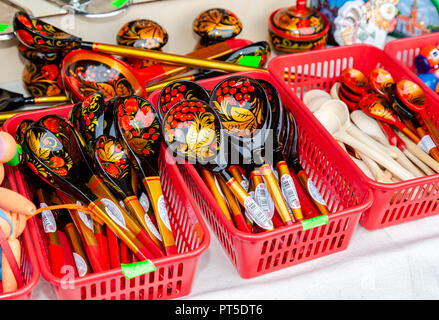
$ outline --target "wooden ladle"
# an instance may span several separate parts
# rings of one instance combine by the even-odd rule
[[[67,33],[24,12],[16,12],[13,23],[15,33],[20,42],[31,48],[46,51],[55,50],[71,50],[80,48],[112,55],[116,55],[128,57],[153,59],[172,64],[176,64],[208,69],[217,69],[229,72],[250,71],[262,70],[266,73],[266,69],[248,67],[231,63],[215,60],[210,60],[179,55],[161,52],[160,51],[143,49],[124,46],[84,41],[80,38]]]

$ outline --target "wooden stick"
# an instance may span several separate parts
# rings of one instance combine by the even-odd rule
[[[425,175],[431,175],[436,173],[428,166],[418,158],[411,152],[408,149],[404,149],[406,150],[402,151],[409,160],[425,173]]]
[[[376,162],[360,152],[360,154],[359,152],[361,158],[368,167],[375,177],[377,182],[388,183],[392,183],[392,182],[389,177],[385,173]]]
[[[408,150],[419,159],[422,161],[437,173],[439,173],[439,163],[426,153],[416,144],[407,137],[402,133],[398,131],[396,131],[397,135],[406,143],[407,147]]]
[[[419,169],[419,168],[414,165],[412,161],[406,156],[405,152],[401,151],[400,149],[396,147],[391,147],[398,156],[396,160],[398,162],[404,167],[411,172],[417,177],[421,177],[426,175]],[[417,162],[420,163],[419,159]],[[417,158],[413,156],[413,158]]]

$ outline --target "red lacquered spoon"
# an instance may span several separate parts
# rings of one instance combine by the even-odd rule
[[[390,87],[391,87],[394,82],[394,80],[392,76],[389,72],[382,68],[375,68],[370,72],[369,77],[369,83],[372,89],[378,94],[384,97],[388,97]]]
[[[401,101],[403,103],[414,112],[419,113],[425,125],[430,133],[433,140],[436,145],[439,146],[439,133],[436,127],[431,119],[425,111],[427,104],[425,93],[420,86],[413,82],[409,80],[402,80],[397,83],[396,87],[396,91],[397,95]]]
[[[367,77],[360,71],[356,69],[348,68],[343,71],[340,76],[340,82],[343,84],[355,94],[362,96],[368,92],[369,86],[369,81]]]
[[[412,131],[405,126],[398,118],[393,112],[388,103],[386,99],[375,94],[369,94],[359,101],[359,106],[365,113],[374,118],[385,122],[389,124],[393,125],[406,135],[413,141],[417,144],[421,139]]]

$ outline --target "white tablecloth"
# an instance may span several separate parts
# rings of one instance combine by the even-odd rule
[[[348,248],[344,251],[251,279],[242,279],[224,252],[216,237],[212,236],[211,243],[200,259],[191,294],[181,299],[232,300],[284,299],[289,300],[302,300],[379,299],[439,299],[439,216],[435,216],[375,231],[369,231],[360,226],[355,232]],[[56,295],[49,284],[42,277],[31,297],[36,300],[56,299]]]

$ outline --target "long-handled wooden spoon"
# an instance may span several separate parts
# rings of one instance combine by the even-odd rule
[[[162,62],[209,69],[219,69],[227,72],[254,71],[259,70],[268,71],[265,69],[248,67],[226,62],[191,57],[161,52],[159,51],[128,47],[124,46],[83,41],[81,38],[71,35],[57,28],[23,12],[17,12],[14,18],[13,24],[15,33],[20,42],[29,47],[40,50],[71,50],[80,48],[103,53],[128,57],[139,58],[147,58],[161,61]]]
[[[162,136],[160,123],[158,114],[154,107],[146,100],[140,97],[134,96],[129,96],[117,100],[114,111],[114,115],[117,119],[117,133],[120,141],[129,152],[137,164],[140,176],[150,198],[166,252],[169,255],[176,254],[177,250],[173,233],[172,227],[169,220],[166,202],[163,193],[159,173],[159,155]]]
[[[42,118],[28,129],[25,134],[25,144],[29,151],[28,166],[45,181],[71,195],[88,206],[89,210],[95,214],[94,218],[101,223],[105,222],[130,248],[140,259],[147,259],[155,256],[142,243],[143,238],[139,229],[132,231],[124,218],[128,215],[123,213],[124,209],[113,198],[100,181],[94,174],[81,150],[80,143],[73,128],[61,117],[48,115]]]
[[[260,171],[264,178],[265,182],[279,214],[285,224],[292,224],[292,219],[289,213],[288,207],[283,197],[279,186],[271,169],[271,165],[265,161],[264,153],[266,143],[271,126],[272,116],[267,96],[264,89],[258,81],[252,78],[245,76],[231,76],[218,83],[212,91],[209,104],[219,114],[221,122],[225,130],[225,135],[231,143],[232,155],[235,150],[237,156],[242,157],[244,162],[252,166],[256,165],[260,166]]]

